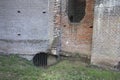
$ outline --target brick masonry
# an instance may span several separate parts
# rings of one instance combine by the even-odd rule
[[[80,23],[78,24],[74,24],[74,25],[69,23],[68,16],[66,8],[68,4],[67,0],[62,0],[63,4],[62,2],[63,5],[62,10],[62,27],[61,25],[62,29],[62,50],[66,52],[78,53],[87,55],[91,55],[91,51],[92,37],[93,27],[92,29],[93,25],[93,15],[94,11],[93,13],[94,7],[93,9],[94,5],[94,0],[86,0],[85,16],[84,17]]]

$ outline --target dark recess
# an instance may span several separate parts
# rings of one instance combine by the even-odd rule
[[[21,13],[21,11],[17,11],[17,13]]]
[[[71,23],[78,23],[83,19],[85,15],[86,1],[87,0],[68,0],[68,9],[67,7],[68,11],[68,17]]]
[[[48,57],[47,53],[41,52],[39,53],[37,53],[33,58],[33,64],[38,67],[46,67],[47,65],[47,57]]]
[[[21,36],[21,34],[16,34],[19,36]]]
[[[45,12],[44,10],[43,14],[47,13]]]
[[[90,26],[90,28],[93,28],[93,26]]]
[[[63,27],[66,27],[66,25],[63,25]]]

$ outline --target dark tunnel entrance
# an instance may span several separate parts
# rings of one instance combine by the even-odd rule
[[[67,7],[68,11],[68,17],[70,22],[73,23],[78,23],[83,19],[85,15],[86,1],[87,0],[68,0],[68,9]]]
[[[33,58],[33,64],[38,67],[46,67],[47,65],[47,60],[48,54],[43,52],[39,53],[37,53]]]

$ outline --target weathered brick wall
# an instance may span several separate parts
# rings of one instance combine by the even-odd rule
[[[61,25],[62,29],[62,50],[65,51],[74,53],[78,53],[83,54],[90,55],[91,51],[92,36],[93,24],[93,10],[94,0],[86,0],[86,4],[85,15],[81,22],[79,23],[81,24],[73,25],[69,23],[69,22],[66,8],[68,4],[67,1],[68,0],[62,0],[62,6],[63,4],[62,9],[62,27]]]
[[[105,66],[110,66],[112,67],[117,64],[120,60],[120,17],[119,19],[120,13],[120,1],[118,0],[96,0],[95,7],[94,25],[93,36],[92,57],[91,62],[96,65]]]

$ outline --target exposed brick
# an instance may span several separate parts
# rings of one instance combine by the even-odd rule
[[[79,25],[74,25],[76,26],[69,24],[69,23],[67,15],[63,15],[62,18],[62,27],[63,25],[62,30],[63,30],[62,33],[62,50],[64,51],[76,53],[76,52],[79,53],[90,55],[91,48],[92,38],[92,33],[93,29],[90,27],[93,26],[93,10],[94,0],[86,0],[86,10],[85,8],[86,13],[83,19]],[[63,26],[66,25],[65,27]]]

